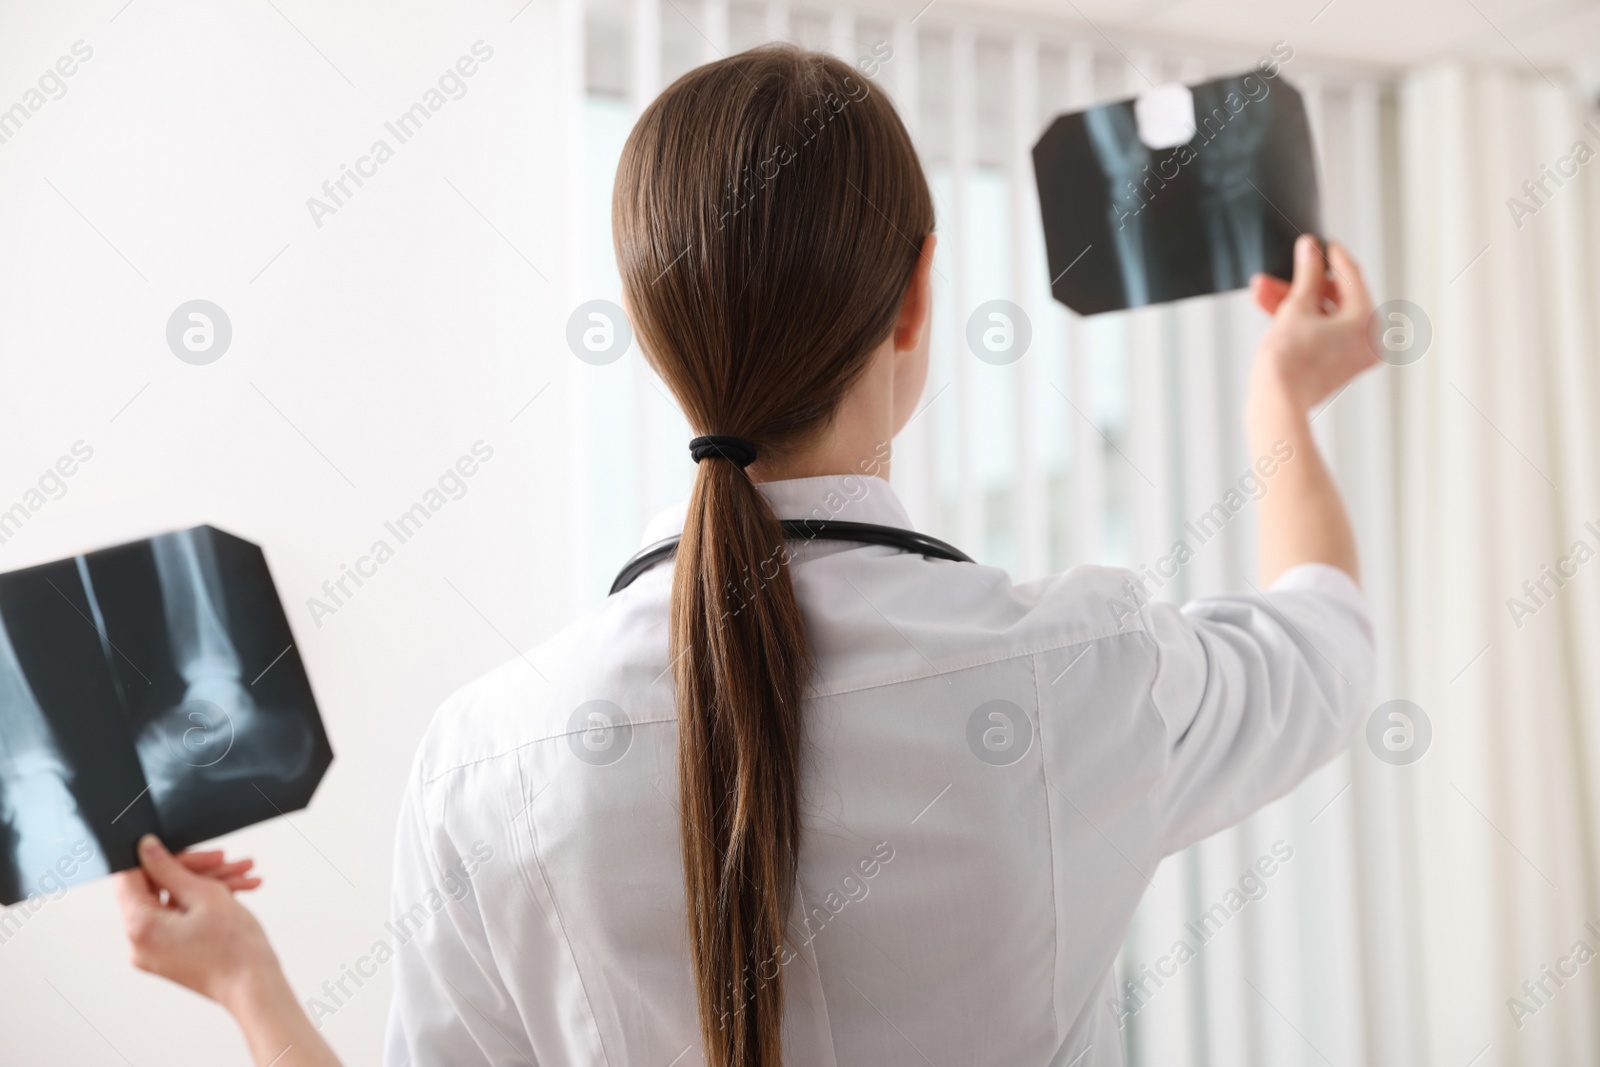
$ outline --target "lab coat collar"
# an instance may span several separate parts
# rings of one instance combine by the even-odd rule
[[[821,476],[758,483],[757,487],[767,499],[779,519],[820,519],[850,521],[912,529],[910,517],[887,480],[874,475],[850,474]],[[654,516],[645,527],[642,545],[647,546],[682,533],[688,501],[681,501]]]

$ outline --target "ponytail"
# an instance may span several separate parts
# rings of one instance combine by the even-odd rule
[[[889,103],[858,71],[834,57],[783,46],[757,49],[699,67],[680,78],[643,112],[621,155],[613,199],[613,231],[623,290],[641,347],[700,435],[694,454],[699,463],[674,567],[669,645],[678,703],[680,824],[687,917],[705,1061],[711,1067],[780,1067],[786,926],[794,894],[800,844],[801,701],[812,664],[779,523],[749,474],[817,440],[894,326],[934,219],[927,184],[909,137]],[[762,456],[747,475],[745,450],[727,448],[732,433]]]
[[[810,665],[804,628],[786,562],[782,531],[770,507],[744,471],[728,459],[712,458],[700,463],[675,564],[670,643],[679,700],[679,791],[684,878],[702,1029],[712,1065],[780,1064],[784,937],[798,865],[801,696]]]

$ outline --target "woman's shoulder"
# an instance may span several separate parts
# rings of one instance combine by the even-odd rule
[[[800,567],[797,584],[819,673],[812,690],[818,696],[910,678],[965,670],[1108,638],[1121,638],[1144,629],[1143,598],[1129,571],[1086,565],[1027,582],[1018,582],[1004,569],[991,566],[928,560],[914,554],[872,554],[865,551],[830,555]]]
[[[441,703],[425,732],[416,757],[416,776],[423,785],[458,771],[506,759],[529,746],[560,741],[574,730],[573,719],[581,707],[616,690],[629,676],[659,672],[666,663],[666,626],[641,625],[636,606],[612,597],[534,647],[514,652],[505,662],[459,688]]]

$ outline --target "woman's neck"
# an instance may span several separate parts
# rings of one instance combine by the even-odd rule
[[[890,445],[896,431],[895,420],[893,362],[879,353],[844,398],[829,425],[811,442],[765,461],[759,458],[747,471],[756,483],[831,475],[874,475],[888,480],[890,471]]]

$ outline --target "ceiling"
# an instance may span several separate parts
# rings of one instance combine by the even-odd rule
[[[1600,0],[966,0],[933,0],[969,12],[1047,20],[1069,30],[1095,33],[1116,44],[1119,32],[1262,50],[1278,39],[1287,40],[1299,53],[1367,65],[1402,68],[1451,56],[1518,67],[1557,79],[1575,70],[1593,88],[1600,75]]]

